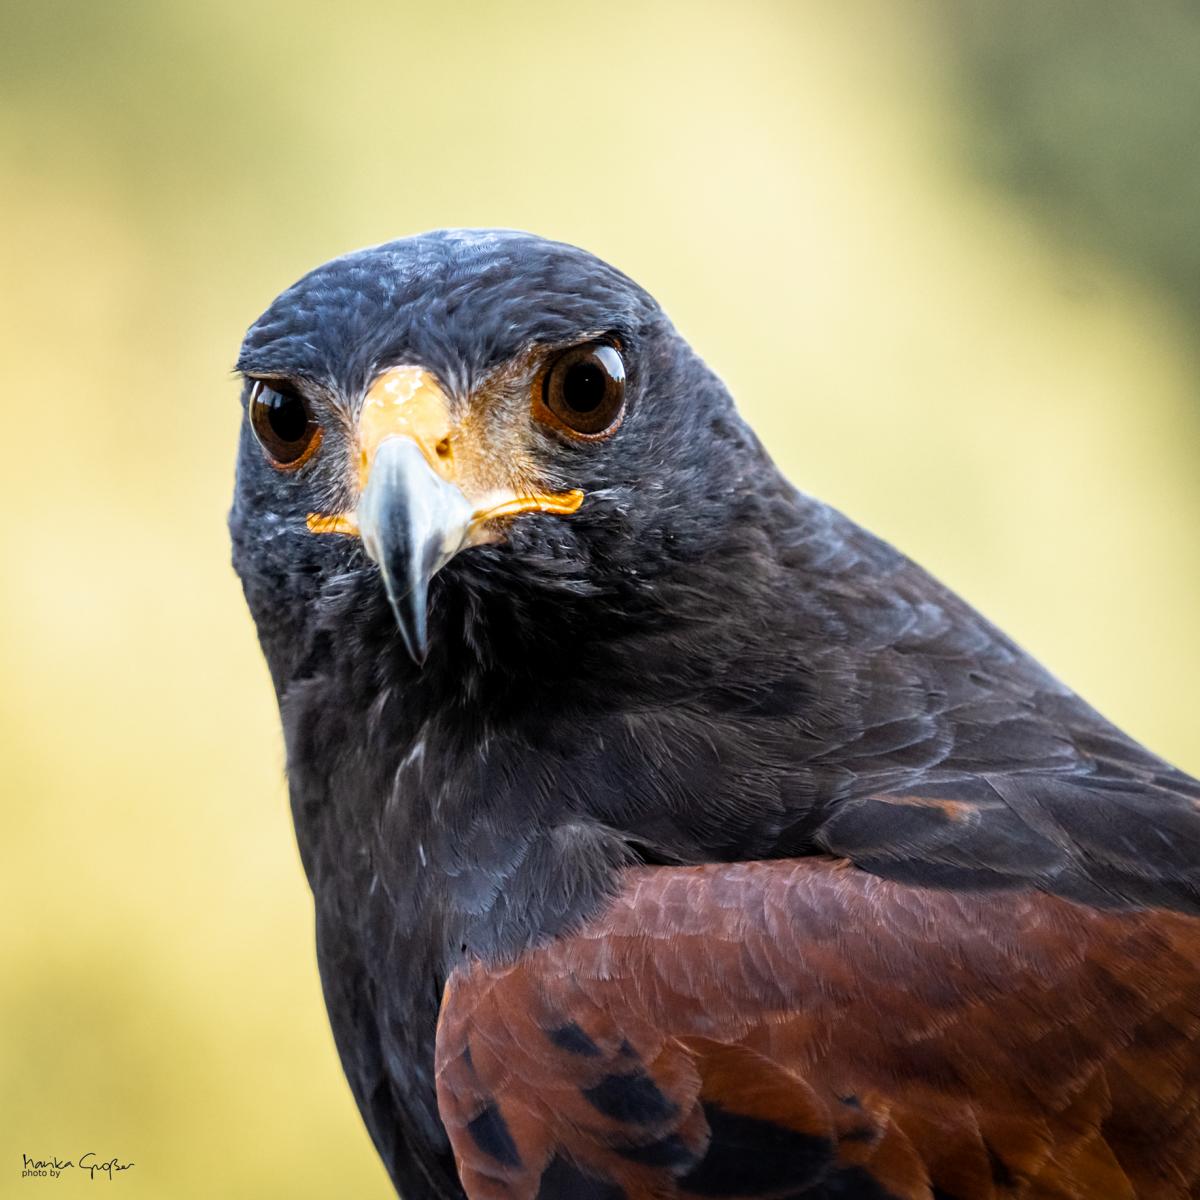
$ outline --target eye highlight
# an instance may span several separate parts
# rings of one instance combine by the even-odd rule
[[[614,432],[623,414],[625,395],[625,365],[619,350],[608,342],[592,342],[565,350],[552,359],[542,377],[535,412],[539,418],[582,438],[599,439]]]
[[[308,459],[320,444],[322,428],[313,418],[308,402],[290,385],[281,381],[259,381],[254,384],[249,403],[249,419],[254,433],[272,464],[282,469],[295,469]]]

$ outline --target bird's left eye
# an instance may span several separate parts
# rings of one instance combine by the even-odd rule
[[[550,362],[541,382],[539,404],[535,406],[535,414],[579,436],[595,439],[607,436],[615,430],[620,421],[625,400],[625,366],[621,355],[616,347],[606,342],[595,342],[572,347],[560,353]]]
[[[321,427],[314,419],[308,402],[291,386],[282,382],[259,382],[255,384],[250,398],[249,411],[251,425],[257,439],[274,465],[284,469],[295,469],[310,457],[320,443]]]

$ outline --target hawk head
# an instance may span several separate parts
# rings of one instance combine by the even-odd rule
[[[235,560],[276,678],[297,671],[316,610],[336,610],[364,628],[386,604],[388,635],[417,663],[467,650],[476,658],[495,659],[500,641],[510,664],[548,644],[579,650],[604,626],[655,609],[654,581],[682,563],[705,561],[714,544],[736,533],[740,504],[768,489],[773,472],[718,379],[700,362],[649,295],[621,273],[580,249],[512,231],[441,231],[370,248],[326,263],[281,294],[249,330],[239,357],[245,412],[231,525]]]

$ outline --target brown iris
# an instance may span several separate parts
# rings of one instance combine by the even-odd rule
[[[615,430],[623,412],[625,393],[625,371],[623,359],[617,348],[606,342],[591,342],[565,350],[552,359],[542,377],[539,417],[578,436],[593,439],[606,436]]]
[[[250,423],[257,439],[274,465],[284,469],[297,469],[315,450],[320,442],[321,428],[314,419],[308,402],[288,383],[281,381],[259,381],[254,385],[249,404]]]

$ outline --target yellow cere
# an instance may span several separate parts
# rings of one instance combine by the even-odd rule
[[[367,392],[359,419],[359,448],[358,473],[360,490],[365,488],[375,453],[382,441],[391,436],[408,436],[417,443],[430,466],[446,477],[450,477],[452,458],[449,439],[452,427],[448,401],[436,379],[423,367],[403,365],[388,370],[379,376]]]

